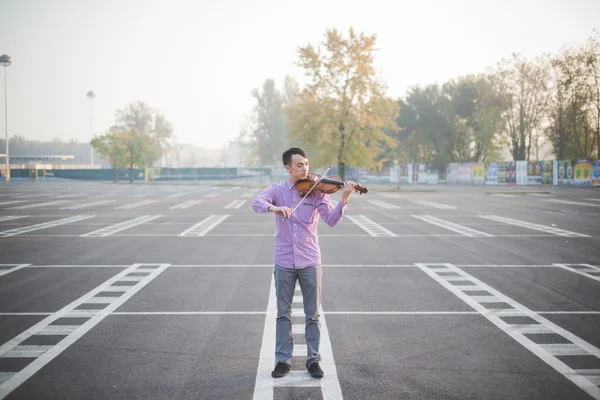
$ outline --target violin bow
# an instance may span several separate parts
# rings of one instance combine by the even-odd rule
[[[311,192],[318,183],[324,178],[326,174],[331,168],[331,166],[330,165],[327,169],[321,176],[311,187],[309,190],[302,198],[294,207],[291,214],[295,213],[294,212],[297,208]],[[289,218],[285,217],[284,216],[283,220],[284,222]]]

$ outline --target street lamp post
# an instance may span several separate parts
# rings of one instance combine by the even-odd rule
[[[90,140],[94,139],[93,138],[93,120],[92,105],[92,101],[95,97],[95,93],[92,91],[88,91],[87,93],[87,97],[90,101]],[[91,164],[93,168],[94,161],[93,152],[93,147],[90,142],[90,143]]]
[[[9,153],[8,133],[7,112],[7,67],[11,65],[12,60],[10,56],[6,55],[2,55],[0,58],[0,64],[5,67],[5,140],[6,150],[5,154],[6,170],[5,174],[6,182],[10,182],[10,176]]]

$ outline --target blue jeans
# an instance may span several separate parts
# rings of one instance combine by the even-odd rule
[[[322,361],[319,351],[320,337],[320,324],[319,319],[320,315],[321,295],[322,269],[321,265],[298,269],[287,269],[275,263],[274,268],[274,278],[277,301],[276,337],[275,354],[277,361],[289,364],[293,353],[294,341],[291,318],[293,298],[297,279],[302,292],[305,318],[305,338],[307,346],[307,367],[314,362]]]

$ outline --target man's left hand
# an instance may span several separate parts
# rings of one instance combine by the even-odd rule
[[[342,200],[345,204],[346,203],[350,195],[354,192],[355,184],[353,181],[344,181],[344,187],[342,195]]]

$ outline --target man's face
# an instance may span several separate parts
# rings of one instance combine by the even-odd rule
[[[294,182],[299,180],[306,179],[308,174],[309,167],[309,163],[308,159],[297,154],[292,155],[291,165],[285,165],[285,169],[287,170],[290,175],[290,177]]]

